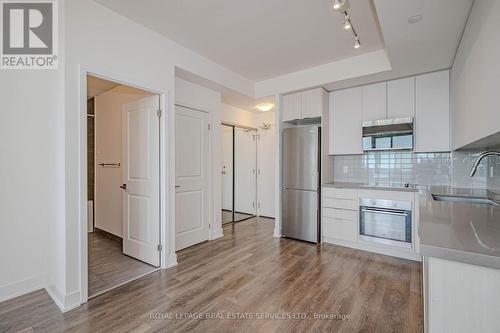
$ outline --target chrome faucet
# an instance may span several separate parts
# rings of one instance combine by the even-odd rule
[[[482,159],[488,156],[494,155],[499,156],[500,156],[500,152],[496,151],[487,151],[480,154],[475,161],[473,166],[470,171],[469,176],[472,177],[476,174],[477,169]]]

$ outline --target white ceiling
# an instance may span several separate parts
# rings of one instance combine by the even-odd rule
[[[243,95],[233,91],[228,91],[222,94],[222,102],[236,107],[245,110],[259,113],[263,111],[258,110],[256,106],[263,103],[275,105],[275,100],[274,96],[272,96],[256,99]],[[269,111],[275,111],[274,107]]]
[[[127,0],[95,0],[114,11],[164,35],[174,41],[253,81],[258,81],[384,48],[370,0],[352,0],[350,13],[356,29],[360,36],[362,48],[354,50],[352,34],[342,28],[343,17],[331,9],[332,0],[170,0],[149,0],[145,1]]]
[[[311,86],[323,86],[328,91],[432,71],[451,67],[469,13],[474,0],[351,0],[350,14],[363,46],[355,51],[352,46],[352,35],[342,28],[342,16],[330,10],[333,0],[206,0],[202,1],[188,0],[95,0],[114,11],[156,31],[254,82],[256,86],[271,82],[276,93],[291,91],[285,84],[273,84],[278,76],[284,83],[290,74],[297,85],[293,90],[307,89]],[[273,102],[273,97],[258,98],[248,97],[190,73],[175,70],[177,75],[193,82],[222,92],[224,102],[246,110],[255,110],[256,105],[263,102]],[[341,59],[353,59],[359,55],[367,56],[385,47],[390,67],[378,70],[365,70],[366,74],[356,68],[346,68]],[[333,76],[329,79],[328,68],[334,64],[341,66],[349,79]],[[423,21],[410,25],[408,18],[417,14],[422,15]],[[322,78],[315,75],[319,72],[324,74]],[[313,83],[315,77],[319,82]]]

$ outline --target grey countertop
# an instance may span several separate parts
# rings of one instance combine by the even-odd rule
[[[382,190],[393,191],[418,192],[418,190],[414,185],[410,184],[409,187],[405,187],[404,184],[398,183],[383,184],[369,183],[344,182],[343,182],[332,182],[323,184],[323,187],[343,188],[358,189]]]
[[[438,201],[433,199],[432,194],[467,196],[489,198],[499,201],[500,195],[486,190],[460,189],[445,187],[418,187],[419,207],[419,231],[422,255],[487,267],[500,270],[500,206],[454,202]]]

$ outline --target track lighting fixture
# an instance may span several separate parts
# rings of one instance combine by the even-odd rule
[[[349,9],[349,5],[348,0],[334,0],[333,5],[333,9],[338,12],[343,14],[344,16],[344,25],[343,23],[344,30],[351,30],[353,34],[354,40],[354,48],[356,49],[360,48],[361,44],[359,38],[359,37],[352,23],[351,18],[347,11]]]

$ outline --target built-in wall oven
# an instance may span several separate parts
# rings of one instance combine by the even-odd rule
[[[359,236],[361,240],[400,247],[407,248],[412,248],[412,225],[411,202],[377,199],[372,199],[362,198],[360,202],[359,227]]]

